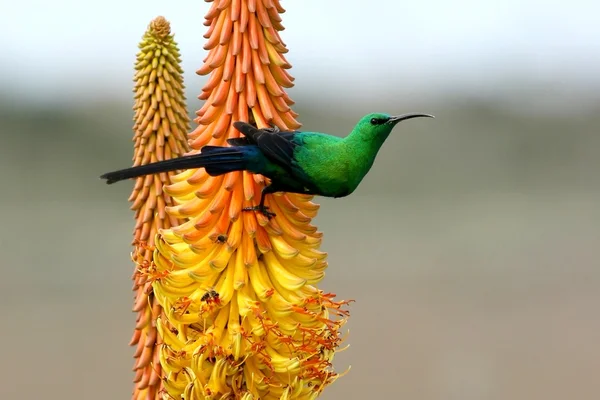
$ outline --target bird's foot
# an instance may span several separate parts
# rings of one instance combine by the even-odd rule
[[[241,209],[244,211],[256,211],[261,213],[267,217],[270,221],[271,218],[276,216],[276,214],[267,210],[270,208],[266,206],[254,206],[252,207],[248,207]]]
[[[278,128],[277,126],[273,125],[272,124],[270,128],[263,128],[263,130],[268,132],[271,133],[275,134],[280,132],[279,126]]]

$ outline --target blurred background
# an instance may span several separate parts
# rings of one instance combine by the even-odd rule
[[[597,22],[598,4],[586,0],[554,1],[403,1],[305,0],[301,2],[283,1],[286,44],[297,86],[290,91],[305,129],[345,135],[361,115],[374,110],[395,113],[418,111],[435,114],[436,120],[417,119],[401,124],[387,142],[370,174],[354,195],[340,200],[318,199],[322,207],[316,223],[325,234],[323,249],[329,253],[330,269],[321,287],[357,301],[351,308],[349,348],[335,359],[339,371],[352,364],[350,373],[327,390],[322,399],[397,398],[416,400],[547,399],[591,399],[600,397],[600,321],[597,310],[600,303],[600,134],[600,26]],[[0,363],[0,398],[127,399],[131,389],[132,348],[127,347],[135,319],[131,309],[129,243],[134,221],[127,202],[131,183],[107,187],[97,178],[101,173],[129,165],[132,152],[132,67],[140,38],[152,18],[162,14],[170,20],[182,53],[190,113],[202,105],[196,98],[206,78],[194,74],[205,56],[203,16],[209,7],[205,2],[186,0],[171,4],[156,0],[85,2],[68,1],[0,0],[3,33],[0,37],[0,199],[1,302],[3,353]]]

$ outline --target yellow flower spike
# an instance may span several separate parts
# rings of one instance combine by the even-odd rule
[[[138,180],[136,192],[148,196],[159,191],[163,198],[139,207],[144,218],[139,228],[151,232],[146,222],[154,217],[153,208],[165,207],[164,219],[175,222],[159,231],[152,262],[140,263],[139,269],[144,272],[139,284],[154,289],[154,297],[164,310],[157,323],[159,340],[164,343],[155,357],[164,371],[164,398],[185,399],[313,399],[339,376],[331,369],[331,361],[341,341],[340,330],[349,314],[342,309],[345,305],[314,287],[324,276],[327,254],[319,251],[322,235],[311,223],[319,208],[308,195],[280,194],[267,196],[266,203],[277,216],[270,220],[260,213],[241,211],[258,203],[266,178],[246,172],[236,172],[213,178],[202,169],[184,171],[171,179],[167,174]],[[226,146],[228,139],[241,137],[231,122],[246,121],[261,127],[275,125],[282,130],[299,129],[292,101],[283,88],[293,87],[293,79],[287,72],[290,66],[283,54],[288,52],[279,35],[282,9],[278,0],[214,0],[206,16],[205,49],[209,51],[198,74],[210,75],[199,98],[205,102],[196,114],[197,127],[188,135],[192,153],[198,153],[204,145]],[[149,45],[137,58],[140,65],[136,79],[147,86],[136,91],[148,116],[140,117],[141,137],[148,148],[156,149],[151,155],[138,154],[140,162],[180,153],[168,146],[175,141],[173,122],[185,107],[177,104],[173,95],[183,86],[176,84],[178,53],[170,48],[165,51]],[[143,327],[158,316],[147,312],[138,320]],[[154,127],[170,135],[151,137]],[[141,351],[140,357],[148,358],[151,353]],[[142,307],[143,302],[136,302],[136,308]]]
[[[180,156],[189,149],[186,137],[189,126],[183,91],[183,81],[178,48],[171,34],[169,21],[162,17],[157,17],[149,25],[140,43],[136,60],[134,80],[134,148],[133,165],[136,166]],[[134,247],[132,257],[137,266],[133,276],[135,296],[133,311],[138,313],[134,334],[130,344],[138,346],[133,357],[136,357],[133,399],[156,399],[161,397],[162,384],[161,380],[160,345],[163,335],[157,333],[155,322],[161,315],[162,309],[150,283],[159,277],[160,272],[151,264],[155,237],[158,231],[180,224],[178,218],[165,212],[166,207],[174,205],[172,197],[162,191],[163,184],[169,183],[174,173],[165,173],[157,175],[141,177],[137,179],[129,199],[135,212]]]

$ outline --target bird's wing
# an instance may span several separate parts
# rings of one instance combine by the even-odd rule
[[[227,143],[233,146],[240,146],[257,145],[257,143],[247,137],[241,137],[239,138],[235,138],[227,139]],[[276,134],[282,136],[285,140],[291,141],[298,132],[294,131],[283,131]]]
[[[231,139],[227,142],[232,145],[243,145],[254,144],[269,158],[285,166],[289,166],[292,161],[294,153],[294,149],[297,145],[292,141],[297,132],[290,131],[284,132],[279,132],[279,130],[267,129],[259,129],[245,122],[238,121],[233,124],[235,128],[239,130],[245,137],[244,139]]]
[[[247,138],[243,137],[244,138],[237,138],[227,139],[227,143],[232,146],[247,146],[253,144]]]
[[[240,137],[242,138],[227,139],[227,143],[228,143],[232,146],[248,146],[252,145],[256,146],[256,142],[246,137]],[[293,132],[289,131],[291,132],[281,132],[276,134],[280,136],[289,141],[291,141],[298,132]]]

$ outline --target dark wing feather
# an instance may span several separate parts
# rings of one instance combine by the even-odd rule
[[[250,139],[246,137],[240,137],[242,138],[237,138],[227,139],[227,143],[231,145],[232,146],[240,146],[257,145],[257,143]],[[282,132],[276,133],[279,135],[286,139],[286,140],[291,141],[298,132],[296,131],[284,131],[286,132]]]
[[[244,137],[245,138],[237,138],[227,139],[227,143],[232,146],[247,146],[253,144],[248,139]]]
[[[249,140],[255,144],[257,143],[256,136],[260,133],[260,129],[259,129],[248,123],[240,121],[233,122],[233,126],[240,132]]]
[[[227,140],[232,145],[245,145],[254,144],[269,158],[285,166],[289,166],[293,158],[294,149],[296,145],[292,140],[297,132],[290,131],[284,132],[280,132],[274,129],[259,129],[245,122],[238,121],[233,124],[235,128],[239,130],[246,138],[234,139]]]

